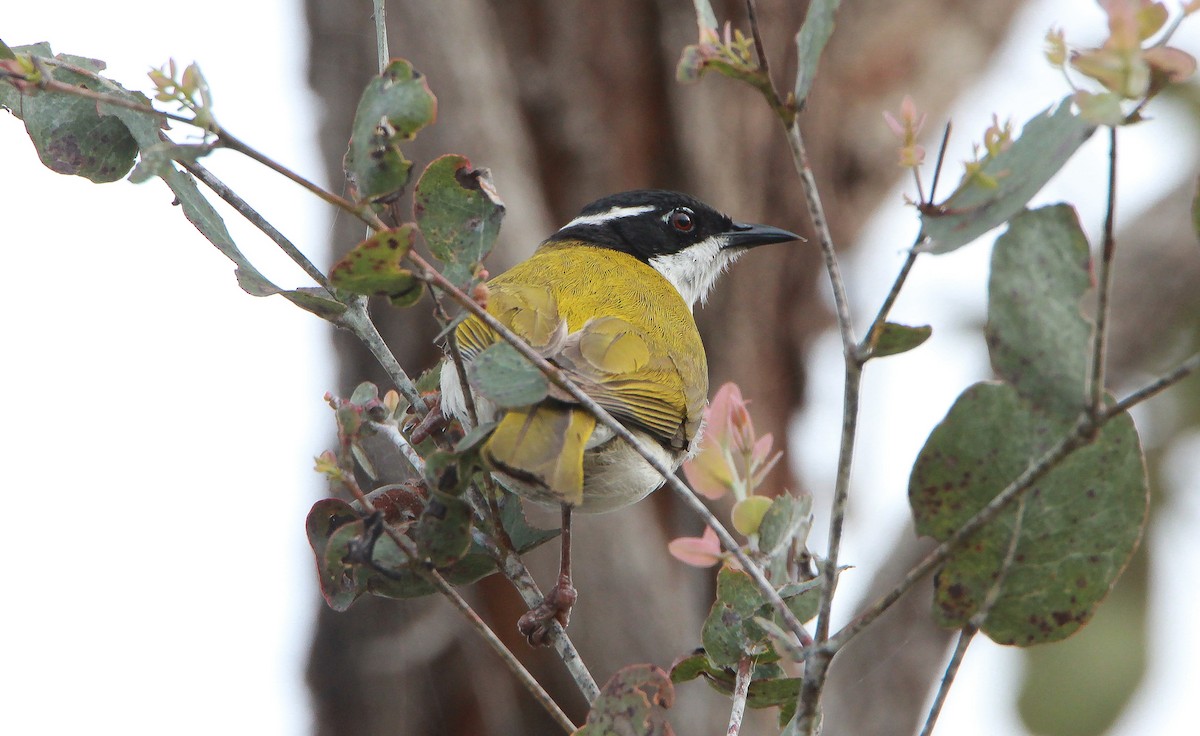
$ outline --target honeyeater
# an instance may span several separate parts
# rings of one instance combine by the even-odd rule
[[[708,390],[707,358],[692,312],[725,268],[752,247],[800,239],[796,234],[771,226],[738,222],[687,194],[660,190],[637,190],[598,199],[541,244],[529,259],[488,281],[487,311],[526,341],[628,429],[642,445],[673,470],[679,466],[697,441]],[[643,457],[561,390],[555,389],[536,405],[499,411],[478,393],[472,393],[479,421],[499,421],[481,452],[498,483],[519,496],[563,510],[562,560],[559,579],[543,604],[523,616],[518,626],[531,643],[546,644],[550,618],[564,624],[576,594],[570,580],[570,512],[603,512],[634,503],[661,486],[665,480]],[[455,329],[457,344],[466,363],[501,338],[478,318],[469,317]],[[446,415],[469,421],[459,372],[446,361],[441,372],[442,409]]]

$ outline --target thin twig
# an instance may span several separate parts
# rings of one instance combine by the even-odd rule
[[[1130,394],[1110,407],[1105,413],[1104,419],[1110,418],[1124,412],[1186,378],[1200,369],[1200,353],[1196,353],[1182,363],[1172,371]]]
[[[734,690],[732,696],[732,705],[727,732],[727,736],[738,736],[741,728],[748,692],[748,688],[751,681],[751,670],[752,660],[748,655],[744,655],[739,659]]]
[[[917,248],[923,239],[923,234],[918,233],[917,238],[908,252],[905,261],[884,300],[875,318],[868,329],[862,342],[857,346],[856,351],[859,360],[864,362],[870,358],[870,351],[878,332],[886,321],[921,251]],[[944,162],[952,127],[947,121],[939,148],[929,195],[929,203],[934,200]],[[928,203],[923,201],[922,205]]]
[[[36,85],[44,90],[73,95],[107,105],[123,108],[194,126],[214,136],[216,145],[241,153],[294,182],[325,201],[368,223],[372,223],[371,214],[353,203],[317,185],[250,146],[214,122],[208,125],[197,123],[195,119],[162,110],[114,95],[60,82],[51,78],[45,78]],[[28,76],[0,70],[0,79],[8,78],[33,83]],[[59,62],[52,62],[58,66],[73,68]]]
[[[967,649],[979,630],[969,622],[960,632],[954,651],[947,666],[931,707],[919,736],[930,736],[942,709],[950,688],[959,670]]]
[[[217,145],[242,154],[297,184],[326,202],[370,224],[372,221],[368,213],[361,207],[346,199],[323,188],[242,141],[220,126],[213,124],[211,131],[216,138]]]
[[[418,416],[424,416],[431,407],[421,395],[412,381],[387,346],[367,312],[367,297],[354,297],[347,305],[347,309],[338,319],[338,324],[352,332],[369,350],[400,392],[408,401]]]
[[[835,312],[845,354],[850,358],[856,343],[847,293],[837,260],[835,247],[813,172],[798,124],[793,123],[787,130],[787,138],[792,151],[794,164],[802,182],[808,211],[818,238],[831,284],[835,306]]]
[[[848,500],[849,483],[856,437],[862,370],[844,282],[841,276],[834,244],[798,123],[794,120],[786,131],[796,169],[802,181],[809,213],[818,236],[833,294],[838,325],[842,340],[845,369],[842,428],[829,528],[829,547],[821,568],[823,580],[815,637],[815,655],[807,660],[799,702],[798,733],[815,734],[819,727],[819,699],[833,651],[823,645],[829,636],[832,602],[836,587],[839,554]]]
[[[510,550],[503,550],[495,545],[491,540],[478,539],[497,560],[501,571],[518,592],[527,607],[531,609],[544,602],[545,597],[533,577],[517,554]],[[547,625],[551,632],[550,637],[551,644],[588,703],[593,702],[598,696],[600,691],[598,685],[560,624],[555,620],[550,620]]]
[[[830,518],[828,550],[820,571],[824,579],[814,640],[819,644],[828,638],[833,596],[836,587],[840,548],[848,501],[849,481],[856,435],[862,374],[862,365],[855,360],[847,364],[844,383],[842,427],[836,478]]]
[[[771,97],[769,101],[775,109],[783,107],[783,101],[779,94],[770,71],[769,63],[759,26],[756,4],[755,0],[746,0],[747,12],[758,60],[760,70],[766,81]]]
[[[899,272],[883,302],[875,318],[868,329],[862,341],[856,348],[856,354],[861,363],[870,359],[872,347],[889,315],[921,251],[918,247],[924,238],[923,233],[918,233],[916,240],[910,248]],[[945,127],[934,170],[934,175],[929,194],[929,203],[934,199],[943,165],[952,125],[948,122]],[[921,195],[922,200],[921,205],[927,204]],[[917,183],[920,192],[920,181],[918,177]]]
[[[8,79],[35,85],[41,90],[73,95],[107,105],[118,107],[195,126],[194,120],[179,114],[162,111],[136,101],[74,85],[63,83],[45,75],[41,81],[36,81],[27,75],[0,69],[0,80]],[[57,60],[32,57],[39,64],[46,63],[90,76],[96,76],[94,73]]]
[[[720,522],[689,487],[676,477],[673,469],[642,445],[626,427],[616,420],[590,396],[572,382],[561,369],[546,360],[517,335],[441,274],[417,253],[410,251],[406,256],[420,271],[421,277],[440,288],[510,344],[554,383],[569,394],[602,424],[627,443],[653,468],[664,478],[665,483],[715,532],[722,543],[735,557],[754,581],[758,589],[784,621],[785,626],[803,640],[808,634],[768,580],[760,567],[750,559]]]
[[[446,596],[492,649],[518,678],[521,683],[564,731],[568,734],[574,733],[577,728],[553,699],[471,607],[445,579],[435,571],[432,571],[431,579],[436,588]]]
[[[386,23],[386,7],[385,0],[373,0],[373,19],[376,35],[377,66],[381,74],[386,68],[390,57]]]
[[[780,94],[771,75],[769,63],[759,25],[755,0],[747,0],[747,8],[751,29],[751,33],[756,51],[759,66],[755,73],[742,78],[760,92],[784,125],[788,127],[795,124],[796,112],[794,101],[790,93],[786,101]]]
[[[419,563],[412,566],[413,571],[429,582],[450,600],[452,604],[467,620],[472,627],[496,653],[532,696],[567,733],[573,733],[576,728],[553,699],[495,634],[436,569]],[[411,560],[421,560],[421,556],[412,541],[389,524],[381,522],[383,530]],[[341,480],[365,511],[369,514],[376,514],[377,510],[355,480],[352,473],[347,472]]]
[[[330,286],[325,274],[314,264],[285,236],[243,199],[202,165],[195,161],[179,160],[178,164],[207,186],[220,198],[232,207],[243,217],[265,234],[318,284],[328,290]]]
[[[1109,141],[1109,167],[1108,192],[1102,249],[1098,272],[1096,319],[1093,340],[1092,362],[1089,386],[1088,409],[1094,419],[1104,411],[1106,350],[1108,334],[1109,303],[1113,271],[1112,265],[1115,252],[1115,228],[1117,149],[1117,127],[1111,125]]]
[[[982,627],[986,619],[999,597],[1002,586],[1012,568],[1019,542],[1026,507],[1025,498],[1020,497],[1006,553],[995,581],[989,588],[980,607],[970,618],[961,632],[953,654],[948,664],[923,727],[919,736],[930,736],[942,709],[950,688],[956,677],[967,649],[975,636]]]
[[[862,341],[855,349],[856,358],[861,364],[870,358],[872,346],[877,338],[877,333],[881,331],[921,251],[917,247],[920,242],[920,235],[917,240],[908,251],[905,260],[881,306],[875,318],[868,329]]]
[[[934,176],[931,184],[928,203],[932,203],[936,197],[936,192],[945,159],[945,155],[947,151],[949,138],[952,130],[952,123],[948,120],[944,128],[942,140],[940,145],[937,159],[935,163]]]
[[[396,426],[385,422],[368,421],[366,426],[379,435],[388,440],[403,456],[418,475],[423,475],[425,465],[424,460],[403,435]]]

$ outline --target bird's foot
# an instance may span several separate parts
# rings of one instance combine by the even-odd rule
[[[410,431],[410,442],[415,445],[420,443],[432,436],[440,433],[449,425],[450,419],[443,414],[441,407],[441,396],[439,392],[431,396],[431,405],[427,413],[415,427]]]
[[[569,577],[561,577],[540,604],[523,615],[518,621],[518,630],[524,635],[531,646],[549,646],[552,628],[551,621],[557,621],[564,629],[568,623],[571,609],[577,598],[577,591],[572,585]]]

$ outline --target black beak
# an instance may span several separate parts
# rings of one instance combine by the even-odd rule
[[[734,222],[727,233],[724,248],[749,248],[762,245],[794,241],[803,241],[803,238],[791,232],[772,226],[759,224],[741,223]]]

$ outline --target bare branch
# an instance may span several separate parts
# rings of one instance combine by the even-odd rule
[[[747,655],[743,655],[739,660],[734,689],[732,696],[732,705],[727,732],[727,736],[738,736],[741,729],[751,676],[752,659]]]
[[[388,440],[409,463],[419,476],[423,474],[425,464],[423,459],[415,449],[401,433],[397,427],[392,424],[382,422],[370,421],[366,424],[372,431]]]
[[[1112,125],[1109,130],[1109,156],[1108,191],[1102,251],[1097,276],[1097,307],[1091,359],[1091,370],[1089,384],[1088,409],[1094,421],[1104,412],[1105,382],[1105,364],[1107,352],[1108,324],[1110,309],[1109,299],[1111,290],[1113,270],[1112,265],[1115,252],[1115,228],[1117,149],[1117,127]]]
[[[837,470],[829,527],[829,548],[821,569],[823,580],[815,638],[815,655],[807,660],[801,692],[797,719],[798,733],[815,734],[819,727],[819,699],[834,650],[823,646],[829,635],[832,602],[836,587],[838,562],[848,498],[849,483],[856,437],[863,363],[859,356],[844,282],[841,275],[834,244],[798,123],[794,121],[787,128],[787,137],[792,151],[794,164],[802,180],[807,204],[824,258],[834,297],[836,314],[842,341],[845,366],[842,425]]]
[[[382,73],[386,67],[390,57],[386,23],[386,5],[385,0],[373,0],[373,18],[376,35],[376,45],[378,70]]]
[[[203,166],[195,161],[181,160],[177,163],[211,189],[215,194],[232,207],[243,217],[265,234],[318,284],[328,290],[330,285],[324,273],[317,267],[285,236],[244,200]]]
[[[1018,508],[1006,553],[996,579],[990,588],[979,609],[969,620],[962,630],[954,651],[945,671],[940,685],[924,725],[919,736],[930,736],[968,648],[974,637],[982,627],[990,611],[998,599],[1001,588],[1012,567],[1019,542],[1025,508],[1025,500],[1023,496],[1018,503]]]
[[[532,609],[544,601],[545,596],[519,556],[514,552],[497,547],[492,540],[481,534],[477,534],[475,538],[497,559],[501,571],[512,584],[528,607]],[[567,634],[556,620],[550,620],[547,625],[550,630],[550,640],[551,644],[586,700],[591,704],[598,696],[600,691],[598,685],[582,660]]]
[[[367,312],[367,298],[359,296],[352,299],[338,321],[338,325],[349,330],[365,345],[388,375],[393,383],[418,414],[424,416],[431,407],[419,393],[414,384],[387,346]]]
[[[1179,365],[1176,369],[1145,386],[1135,391],[1109,408],[1102,419],[1107,419],[1124,412],[1186,378],[1200,369],[1200,353],[1196,353]]]

